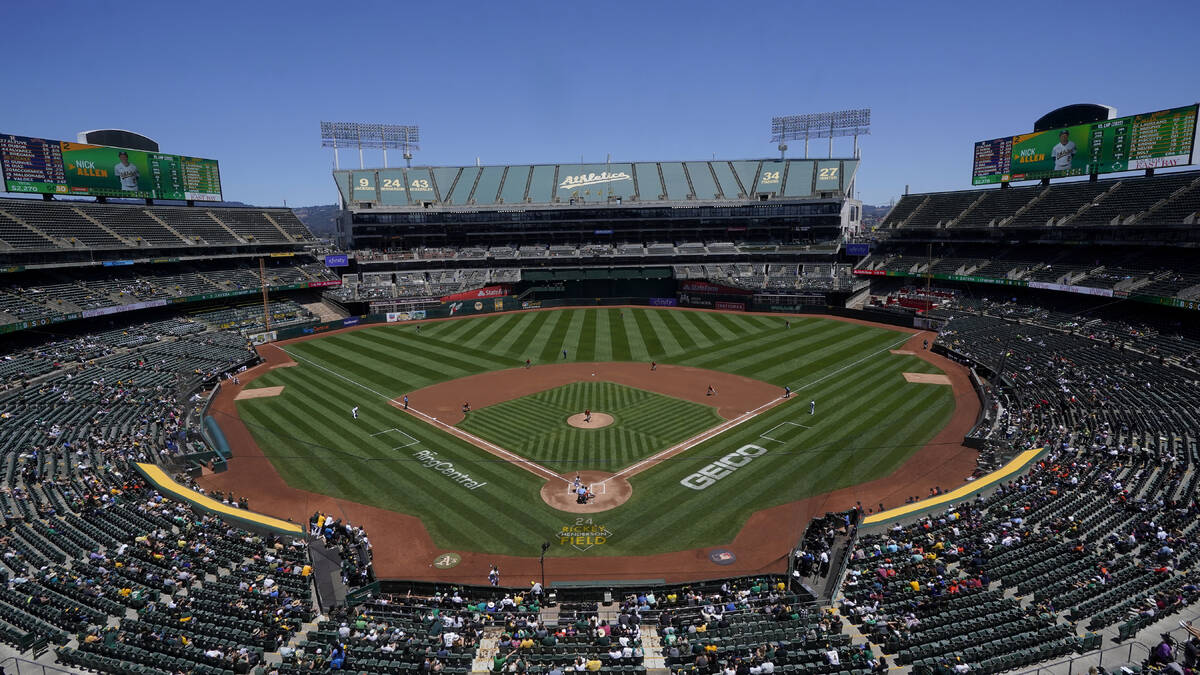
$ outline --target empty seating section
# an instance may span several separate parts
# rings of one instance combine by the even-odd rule
[[[103,223],[119,235],[139,246],[182,246],[188,243],[148,215],[143,208],[112,205],[104,205],[80,203],[77,208],[92,218]]]
[[[1167,174],[1150,181],[1136,180],[1123,181],[1113,187],[1105,196],[1103,200],[1087,209],[1071,222],[1076,225],[1100,225],[1121,224],[1126,220],[1146,211],[1178,190],[1190,184],[1194,178],[1191,174]]]
[[[956,227],[985,227],[999,224],[999,222],[1011,216],[1028,203],[1045,189],[1041,187],[1018,187],[1020,188],[996,189],[986,191],[983,200],[961,216],[955,224]]]
[[[1033,186],[954,192],[905,195],[890,211],[882,223],[888,227],[933,228],[939,225],[959,228],[1003,225],[1007,227],[1104,226],[1118,224],[1174,225],[1183,223],[1200,213],[1200,171],[1185,171],[1154,176],[1058,183],[1046,187]]]
[[[291,209],[274,209],[265,211],[284,231],[285,233],[295,241],[313,241],[315,238],[309,230]]]
[[[214,245],[231,244],[237,244],[242,243],[218,222],[206,211],[192,209],[153,207],[146,210],[169,224],[187,238],[194,243]]]
[[[48,238],[7,215],[3,210],[8,204],[0,202],[0,241],[10,247],[17,249],[36,249],[51,248],[56,245]]]
[[[223,209],[212,212],[230,229],[245,240],[260,243],[286,243],[290,239],[269,220],[263,212],[249,209]]]
[[[966,191],[962,192],[954,192],[931,195],[931,199],[913,214],[903,226],[907,228],[923,228],[946,227],[957,218],[973,203],[978,200],[980,193],[976,191]]]
[[[883,219],[883,224],[889,227],[900,227],[908,217],[909,218],[927,199],[935,197],[927,194],[914,195],[906,194],[895,204],[892,207]]]
[[[37,200],[11,198],[0,200],[0,248],[31,249],[75,248],[174,247],[205,245],[236,245],[244,243],[288,243],[314,240],[313,236],[290,209],[141,206],[75,201],[48,202]],[[242,239],[230,233],[221,223],[226,225]]]
[[[31,200],[5,199],[0,201],[0,209],[66,246],[113,247],[120,247],[126,244],[114,237],[74,210],[73,205],[68,202],[46,202]]]

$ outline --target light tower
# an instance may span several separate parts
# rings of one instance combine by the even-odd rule
[[[338,148],[353,147],[359,149],[360,169],[364,169],[363,149],[381,149],[383,153],[383,167],[388,168],[387,149],[402,149],[406,165],[411,167],[412,151],[419,150],[419,127],[415,125],[393,125],[373,123],[345,122],[331,122],[321,121],[320,126],[322,147],[330,147],[334,148],[335,169],[340,169]]]
[[[833,112],[773,117],[771,125],[771,141],[777,143],[782,157],[787,149],[786,141],[804,139],[804,157],[808,159],[810,139],[821,138],[829,138],[829,158],[833,157],[833,137],[854,136],[853,157],[860,156],[857,139],[860,134],[869,134],[870,126],[871,110],[867,108]]]

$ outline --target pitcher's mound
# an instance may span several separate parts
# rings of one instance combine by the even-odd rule
[[[603,413],[591,412],[591,422],[585,422],[585,415],[581,413],[570,416],[566,421],[570,426],[578,428],[597,429],[613,424],[613,416]]]

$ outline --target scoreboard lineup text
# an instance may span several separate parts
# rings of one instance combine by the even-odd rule
[[[3,174],[4,189],[9,192],[177,200],[218,201],[222,199],[219,166],[216,160],[4,134],[0,139],[0,170]]]
[[[1057,129],[977,142],[974,147],[972,184],[977,185],[1180,166],[1191,164],[1197,128],[1197,104],[1184,107],[1118,118]]]

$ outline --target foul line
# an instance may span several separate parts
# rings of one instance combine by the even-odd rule
[[[494,454],[500,455],[524,466],[532,472],[538,473],[570,483],[567,479],[544,467],[474,435],[443,422],[417,409],[410,407],[406,412],[423,417],[430,423],[441,428],[454,435]],[[276,347],[290,357],[308,363],[341,379],[364,389],[382,398],[386,399],[389,404],[396,405],[397,399],[382,393],[311,360],[294,355],[281,347]]]
[[[722,424],[683,442],[640,461],[614,474],[611,478],[638,472],[648,464],[655,463],[687,450],[728,430],[736,427],[755,417],[765,410],[780,404],[796,400],[791,398],[777,398]],[[809,388],[867,360],[892,349],[896,346],[913,338],[906,334],[903,338],[819,378],[792,389],[793,393]]]
[[[734,418],[682,442],[622,469],[600,483],[602,485],[611,479],[640,472],[644,468],[694,447],[750,420],[772,407],[795,400],[791,398],[776,398]],[[571,483],[565,477],[466,431],[445,423],[415,408],[408,408],[406,412],[423,417],[430,423],[441,428],[461,439],[522,465],[528,470]],[[844,371],[912,339],[912,335],[905,335],[901,339],[812,381],[790,389],[795,393],[816,385]],[[291,358],[301,360],[375,394],[395,405],[397,398],[388,396],[311,360],[296,356],[281,347],[275,346]]]
[[[557,478],[569,484],[572,482],[562,476],[538,464],[513,453],[503,448],[459,428],[441,421],[417,409],[411,407],[402,411],[422,417],[429,423],[442,428],[449,433],[456,436],[492,453],[500,455],[515,463],[523,465],[528,470],[535,473],[540,473],[552,478]],[[396,406],[396,401],[393,399],[388,402]]]

